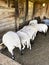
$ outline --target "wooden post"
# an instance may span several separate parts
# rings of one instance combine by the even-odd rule
[[[48,2],[46,8],[46,12],[47,14],[48,6]]]
[[[7,0],[8,7],[10,7],[10,0]]]
[[[25,17],[25,21],[28,14],[28,0],[26,0],[26,8]]]
[[[32,18],[34,16],[35,12],[35,1],[33,4],[33,11]]]
[[[18,0],[14,0],[15,10],[15,32],[18,28],[18,27],[17,24],[18,26],[17,19],[19,15],[18,4]]]
[[[15,14],[18,18],[19,14],[18,5],[18,0],[13,0],[15,1],[14,5],[15,3]]]

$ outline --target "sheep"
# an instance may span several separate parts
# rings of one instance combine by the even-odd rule
[[[37,33],[37,29],[36,28],[32,28],[34,27],[29,25],[27,26],[25,26],[20,30],[27,33],[28,36],[29,34],[30,39],[33,40],[35,39]]]
[[[37,24],[39,22],[36,20],[31,20],[29,23],[29,25],[33,24]]]
[[[38,24],[39,28],[38,26],[39,29],[39,32],[43,32],[45,34],[47,32],[48,28],[49,27],[45,24]]]
[[[21,42],[21,43],[23,47],[22,49],[24,50],[25,46],[26,44],[28,49],[29,47],[31,51],[31,48],[30,39],[28,35],[24,32],[20,31],[17,32],[17,33],[20,38]]]
[[[14,32],[13,31],[9,31],[3,35],[2,40],[2,44],[3,44],[7,47],[9,52],[11,53],[12,57],[12,59],[14,59],[14,55],[13,51],[15,47],[18,47],[21,52],[21,47],[20,40],[19,36]]]
[[[31,24],[31,26],[32,26],[38,30],[38,32],[43,32],[45,35],[48,29],[48,26],[45,24]]]

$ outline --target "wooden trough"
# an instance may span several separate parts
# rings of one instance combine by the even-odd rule
[[[0,65],[22,65],[17,62],[9,58],[1,53],[0,54]]]

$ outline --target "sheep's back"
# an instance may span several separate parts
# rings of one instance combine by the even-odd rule
[[[20,40],[18,36],[15,32],[10,31],[8,32],[3,35],[2,42],[6,45],[14,46],[19,44],[20,42]]]

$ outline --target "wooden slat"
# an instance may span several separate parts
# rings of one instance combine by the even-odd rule
[[[6,56],[0,53],[0,65],[22,65],[17,62]]]
[[[14,11],[16,9],[11,8],[5,9],[1,8],[0,11],[0,32],[3,31],[14,29],[15,31],[15,24]]]

